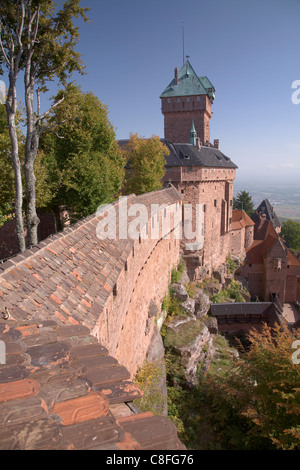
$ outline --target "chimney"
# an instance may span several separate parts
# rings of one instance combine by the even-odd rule
[[[176,66],[174,75],[175,77],[174,76],[175,79],[175,85],[178,85],[178,69]]]
[[[200,137],[197,137],[196,140],[196,146],[198,150],[201,150],[201,141]]]
[[[214,139],[214,148],[219,149],[219,139]]]

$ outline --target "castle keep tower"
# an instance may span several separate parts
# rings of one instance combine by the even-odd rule
[[[184,221],[191,224],[194,238],[184,235],[182,245],[189,275],[196,279],[200,279],[212,273],[214,268],[221,266],[232,251],[232,233],[231,228],[233,212],[233,183],[237,166],[224,154],[219,149],[219,140],[215,138],[212,145],[210,141],[210,122],[215,91],[213,86],[207,77],[198,77],[190,64],[187,60],[179,72],[176,67],[174,79],[160,96],[162,104],[162,112],[164,116],[164,128],[165,138],[161,140],[169,148],[169,154],[165,156],[166,163],[165,167],[166,171],[163,179],[164,185],[172,184],[181,194],[184,207],[192,206],[192,215],[184,215]]]
[[[215,95],[215,89],[207,77],[198,77],[188,60],[179,71],[175,68],[174,78],[164,91],[160,96],[162,105],[161,109],[164,116],[164,136],[166,140],[176,143],[188,143],[191,129],[191,123],[194,122],[196,132],[203,146],[210,142],[210,120],[212,116],[212,105]]]

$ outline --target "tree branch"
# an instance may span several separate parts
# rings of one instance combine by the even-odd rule
[[[24,27],[25,11],[24,0],[22,0],[21,3],[21,22],[19,30],[17,34],[18,46],[19,44],[20,49],[23,49],[22,41],[21,41],[23,29]]]
[[[64,101],[64,97],[63,97],[53,105],[52,104],[51,108],[40,116],[40,120],[42,120],[54,109],[62,102]]]
[[[4,49],[4,48],[3,44],[2,39],[0,34],[0,45],[1,51],[4,57],[4,58],[8,65],[10,65],[10,62],[8,58]]]
[[[43,132],[49,131],[53,132],[56,136],[57,138],[62,139],[62,140],[66,138],[64,136],[60,136],[54,129],[58,124],[52,124],[54,125],[46,126],[41,127],[40,131],[40,135]],[[67,121],[65,120],[59,123],[60,126],[61,125],[65,123]]]

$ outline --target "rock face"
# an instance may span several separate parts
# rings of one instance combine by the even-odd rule
[[[192,385],[195,381],[198,365],[201,361],[202,367],[207,368],[207,359],[210,363],[214,355],[213,351],[212,338],[208,328],[203,322],[194,317],[186,316],[177,316],[172,320],[168,326],[165,341],[165,347],[170,348],[178,355],[180,363],[186,369],[186,382]]]
[[[186,289],[182,283],[173,283],[171,286],[173,292],[173,296],[177,299],[181,301],[186,301],[188,298],[189,297],[187,292]]]
[[[188,298],[188,299],[181,303],[181,306],[187,314],[192,315],[194,315],[195,311],[195,307],[196,303],[195,299],[191,298]]]
[[[197,294],[195,298],[195,311],[194,311],[197,318],[203,318],[208,312],[210,308],[210,300],[208,295],[203,292],[204,291],[200,289]]]

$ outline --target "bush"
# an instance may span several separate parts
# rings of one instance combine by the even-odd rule
[[[237,264],[237,263],[232,260],[230,254],[228,254],[226,259],[226,263],[228,266],[228,273],[234,274],[236,270],[238,265]]]
[[[135,378],[135,382],[143,392],[143,396],[135,401],[136,404],[142,412],[149,411],[156,415],[161,415],[164,411],[166,397],[163,394],[161,390],[161,385],[164,377],[165,369],[163,361],[157,362],[154,361],[149,363],[145,362],[138,371]]]
[[[185,270],[185,264],[183,260],[181,259],[177,267],[178,268],[173,268],[171,276],[171,282],[174,283],[178,283],[180,280]]]

